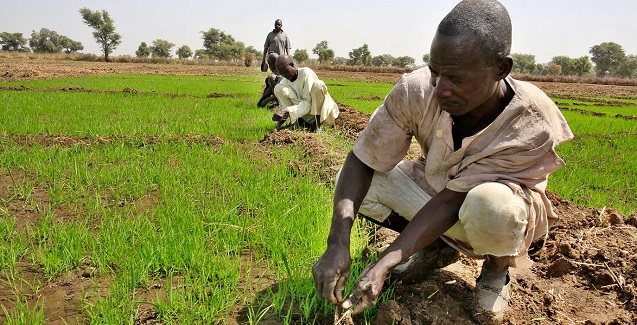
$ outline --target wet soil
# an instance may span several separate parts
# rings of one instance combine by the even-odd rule
[[[625,216],[609,207],[585,208],[564,200],[554,193],[548,193],[560,220],[551,228],[548,236],[532,245],[531,256],[535,263],[530,269],[513,269],[511,309],[506,315],[504,324],[637,324],[636,278],[637,272],[637,213]],[[414,284],[396,283],[394,299],[381,304],[375,320],[375,324],[474,324],[479,322],[472,311],[472,295],[481,262],[462,256],[458,262],[432,273],[426,278]],[[54,324],[86,322],[81,307],[82,300],[107,293],[110,278],[96,274],[89,260],[83,266],[55,279],[46,279],[38,269],[25,263],[19,266],[21,278],[41,285],[36,293],[24,283],[16,284],[30,303],[43,303],[45,316]],[[214,67],[52,62],[20,62],[0,59],[0,81],[116,73],[213,74],[222,75],[246,73],[244,67]],[[295,130],[266,134],[258,144],[265,150],[276,150],[276,146],[299,145],[306,149],[308,161],[288,162],[299,173],[318,175],[322,181],[331,181],[347,152],[334,151],[318,134]],[[0,197],[5,202],[0,213],[16,216],[18,220],[17,232],[36,220],[42,209],[52,208],[48,184],[36,184],[29,201],[16,194],[14,186],[24,181],[34,181],[35,175],[3,170],[0,174]],[[163,141],[202,142],[215,147],[228,140],[196,135],[173,138],[148,137],[144,138],[74,137],[63,135],[0,135],[0,141],[11,141],[20,145],[38,144],[48,146],[99,145],[115,141],[121,141],[135,145],[146,145]],[[538,83],[550,95],[579,96],[597,94],[604,97],[633,98],[637,97],[637,87]],[[341,132],[353,141],[366,125],[369,116],[344,105],[339,105],[341,114],[334,128],[325,132]],[[152,211],[158,199],[155,192],[128,202],[119,202],[107,197],[103,198],[122,208],[133,206],[141,213]],[[327,72],[318,74],[356,80],[396,82],[400,75]],[[369,227],[376,235],[369,249],[381,249],[397,235],[391,231]],[[76,208],[55,206],[54,215],[69,222],[78,222],[84,217]],[[166,292],[167,281],[139,289],[139,296],[151,298]],[[156,314],[150,306],[141,307],[135,324],[156,324]],[[8,307],[16,298],[5,280],[0,285],[0,302]],[[237,306],[227,322],[231,324],[245,323],[242,306]],[[261,280],[260,289],[273,288],[277,284],[267,276]],[[263,324],[278,324],[274,317],[265,317]],[[330,318],[317,323],[332,324],[334,319]],[[169,282],[176,286],[180,280],[177,276]],[[241,257],[250,260],[250,251]],[[360,319],[354,316],[353,323],[361,323]],[[0,322],[4,319],[0,310]]]

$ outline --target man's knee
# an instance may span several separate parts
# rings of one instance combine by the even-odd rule
[[[528,215],[528,204],[520,197],[514,194],[509,187],[500,183],[493,182],[481,184],[469,191],[459,212],[459,219],[466,233],[469,243],[473,248],[475,252],[482,255],[509,256],[517,255],[525,235]]]
[[[274,93],[277,98],[282,99],[280,98],[289,99],[297,98],[297,96],[291,88],[283,84],[277,84],[274,88]]]

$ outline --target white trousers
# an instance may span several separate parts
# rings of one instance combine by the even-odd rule
[[[501,256],[518,256],[525,236],[530,205],[522,198],[514,194],[509,187],[501,183],[489,182],[477,186],[469,191],[459,211],[459,221],[441,237],[455,248],[474,257],[478,257],[486,255]],[[433,197],[426,192],[398,167],[386,173],[375,172],[368,192],[358,212],[382,223],[393,211],[410,221],[420,209]],[[340,176],[340,170],[337,176],[337,181]]]

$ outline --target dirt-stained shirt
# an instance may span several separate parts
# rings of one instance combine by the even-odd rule
[[[272,30],[266,37],[265,41],[264,46],[268,53],[273,52],[279,54],[287,54],[285,49],[291,49],[290,41],[287,35],[284,31],[277,32],[276,30]]]
[[[404,75],[385,99],[383,104],[373,113],[369,123],[354,145],[353,152],[364,163],[375,170],[383,172],[392,170],[405,156],[414,137],[419,144],[423,153],[418,163],[405,164],[405,172],[429,194],[434,195],[446,188],[459,192],[467,192],[474,187],[485,182],[499,182],[509,186],[513,191],[532,205],[525,240],[526,249],[536,239],[548,232],[548,228],[557,218],[545,193],[547,180],[550,173],[564,166],[564,162],[554,150],[557,145],[574,137],[564,117],[550,98],[534,85],[508,77],[505,80],[515,92],[514,97],[499,116],[488,126],[474,135],[463,139],[461,148],[454,150],[452,131],[453,122],[450,115],[439,107],[435,93],[435,88],[431,86],[429,68],[423,68]]]

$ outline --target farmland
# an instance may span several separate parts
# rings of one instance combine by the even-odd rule
[[[332,209],[333,177],[369,117],[400,75],[318,71],[342,110],[336,126],[316,135],[295,129],[272,134],[271,112],[256,107],[265,75],[252,67],[118,64],[3,59],[0,63],[0,148],[0,294],[2,322],[18,324],[59,323],[149,324],[162,323],[331,323],[333,310],[314,296],[310,267],[324,249]],[[635,290],[637,203],[637,161],[631,158],[637,149],[637,87],[536,83],[558,103],[577,137],[558,149],[568,166],[553,174],[548,187],[560,220],[545,243],[539,243],[532,253],[536,265],[516,275],[514,311],[509,318],[515,323],[570,323],[579,321],[631,323],[636,320]],[[360,321],[445,322],[472,324],[467,308],[480,264],[465,258],[415,287],[394,283],[386,288],[379,307],[361,316]],[[353,241],[354,271],[348,285],[376,253],[394,234],[357,222]]]

